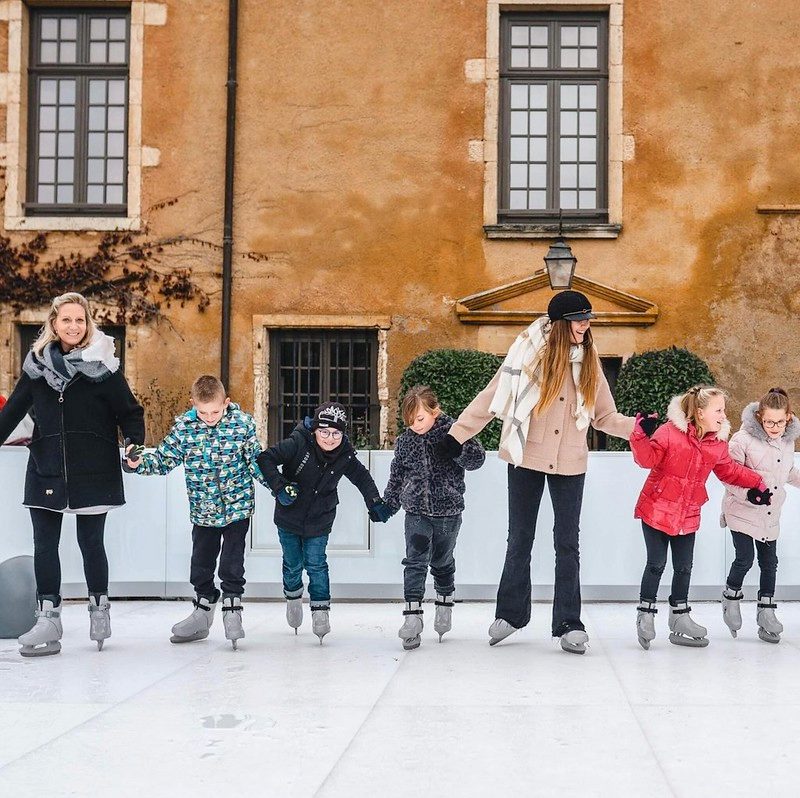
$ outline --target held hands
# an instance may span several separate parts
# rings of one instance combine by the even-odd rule
[[[300,492],[299,487],[296,483],[289,483],[282,488],[276,495],[276,497],[279,503],[284,506],[289,506],[293,504],[298,497]]]
[[[132,473],[136,471],[141,461],[141,456],[144,451],[144,446],[137,444],[132,444],[129,438],[125,438],[123,445],[125,456],[122,460],[122,469],[127,473]]]
[[[763,490],[758,488],[752,488],[747,491],[747,501],[755,505],[762,506],[769,506],[771,503],[771,498],[773,494],[765,485]]]
[[[377,498],[368,512],[369,518],[374,522],[385,523],[395,514],[396,510],[391,507],[382,500],[383,499]]]
[[[435,450],[438,455],[444,459],[454,459],[458,457],[462,454],[463,444],[459,443],[452,435],[447,434],[435,445]]]
[[[635,428],[639,428],[650,439],[658,426],[658,413],[651,413],[645,416],[642,412],[637,412],[635,418]]]

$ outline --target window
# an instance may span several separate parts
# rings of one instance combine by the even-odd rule
[[[601,356],[601,362],[602,368],[613,397],[615,396],[617,379],[622,365],[622,358],[614,356]],[[590,426],[588,436],[588,446],[591,451],[604,451],[608,449],[608,437],[606,433],[597,430]]]
[[[124,216],[127,212],[127,110],[128,92],[129,14],[125,10],[35,9],[31,10],[29,85],[28,175],[26,215],[87,215]]]
[[[19,340],[19,357],[18,361],[20,370],[25,358],[42,329],[42,324],[26,324],[17,324]],[[115,354],[120,360],[120,368],[124,374],[125,364],[125,327],[121,325],[100,325],[99,328],[115,340]]]
[[[377,394],[377,333],[371,330],[309,330],[288,329],[270,331],[270,382],[268,436],[271,444],[287,436],[305,416],[312,415],[315,408],[324,401],[339,401],[347,408],[350,422],[349,436],[356,448],[375,447],[379,445],[380,407]]]
[[[505,14],[501,19],[500,74],[500,124],[498,221],[502,223],[555,220],[563,213],[563,219],[602,223],[608,221],[607,109],[608,83],[608,28],[606,15],[569,13],[555,14],[528,14]]]

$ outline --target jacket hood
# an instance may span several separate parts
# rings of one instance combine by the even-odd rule
[[[759,402],[752,402],[745,407],[741,415],[742,425],[742,429],[758,440],[765,441],[769,440],[767,434],[758,419],[756,414],[759,406]],[[780,440],[784,440],[792,442],[800,438],[800,421],[793,415],[791,420],[787,426]]]
[[[688,432],[689,425],[689,421],[681,407],[681,395],[672,398],[669,404],[667,412],[667,418],[676,427],[684,433]],[[731,426],[729,421],[726,419],[715,437],[721,441],[727,441],[730,435]]]

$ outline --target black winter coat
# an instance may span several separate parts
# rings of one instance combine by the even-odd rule
[[[118,429],[134,443],[144,443],[144,411],[133,395],[121,371],[115,371],[102,381],[94,382],[80,374],[76,375],[61,394],[49,386],[44,378],[32,379],[24,372],[0,414],[0,443],[4,442],[23,417],[33,408],[35,421],[26,475],[24,505],[57,511],[105,505],[112,506],[124,504],[118,433]]]
[[[337,486],[341,477],[347,477],[361,493],[368,508],[380,499],[380,494],[369,472],[357,458],[356,453],[346,436],[335,450],[336,458],[326,459],[316,443],[313,433],[300,423],[289,437],[258,455],[257,462],[275,496],[290,482],[299,485],[299,496],[291,506],[284,506],[276,500],[274,520],[277,527],[304,537],[313,537],[330,533],[336,514],[336,507],[339,502]]]

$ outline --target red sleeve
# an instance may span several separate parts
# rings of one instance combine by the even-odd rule
[[[669,433],[668,425],[664,424],[656,430],[651,439],[637,426],[634,430],[629,440],[634,459],[637,465],[644,468],[651,469],[658,465],[662,460],[667,450]]]
[[[756,472],[731,459],[727,443],[724,448],[724,453],[713,469],[715,475],[719,478],[721,482],[738,486],[744,488],[756,488],[760,487],[764,484],[761,476]]]

